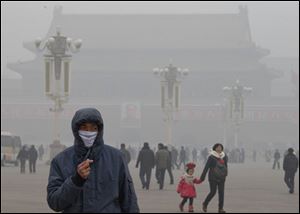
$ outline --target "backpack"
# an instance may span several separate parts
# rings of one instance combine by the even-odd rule
[[[225,179],[227,175],[227,168],[223,160],[221,159],[216,159],[216,166],[213,168],[212,169],[211,173],[213,180],[218,180],[216,181],[224,180],[225,180]]]

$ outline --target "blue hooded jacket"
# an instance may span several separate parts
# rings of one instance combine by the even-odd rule
[[[60,153],[52,160],[50,170],[47,189],[47,201],[50,208],[58,212],[86,212],[90,213],[94,212],[103,213],[139,212],[136,195],[130,174],[126,163],[121,152],[113,147],[104,144],[103,137],[103,121],[99,111],[92,108],[86,108],[77,111],[72,121],[72,129],[75,140],[73,145]],[[90,149],[86,148],[78,133],[80,125],[86,122],[91,122],[97,124],[98,128],[98,135],[93,145]],[[74,181],[74,178],[79,176],[76,171],[77,165],[88,158],[94,161],[90,164],[91,170],[87,179],[80,185]]]

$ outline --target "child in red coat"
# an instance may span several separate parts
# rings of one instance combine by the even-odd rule
[[[194,170],[194,168],[197,166],[193,163],[188,163],[186,166],[186,173],[182,176],[180,181],[177,187],[177,193],[180,193],[180,195],[183,199],[179,206],[181,212],[182,211],[183,211],[184,204],[186,203],[189,198],[189,212],[193,212],[193,200],[196,196],[196,190],[194,184],[199,184],[202,182],[201,180],[196,178],[193,176]]]

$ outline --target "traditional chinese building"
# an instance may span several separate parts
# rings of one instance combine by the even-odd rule
[[[66,106],[62,122],[68,130],[63,130],[63,137],[67,142],[72,136],[69,130],[71,117],[77,107],[94,105],[104,112],[104,119],[107,125],[106,136],[110,142],[140,142],[146,139],[155,143],[164,139],[163,121],[160,106],[160,88],[158,80],[153,77],[152,68],[167,65],[171,59],[175,66],[188,67],[191,71],[189,76],[182,84],[181,103],[182,109],[177,116],[178,122],[174,126],[176,143],[200,143],[210,144],[222,139],[223,127],[222,110],[220,106],[223,99],[222,90],[223,86],[233,84],[237,78],[243,85],[253,87],[253,93],[247,100],[245,127],[241,127],[241,137],[246,141],[258,143],[274,141],[279,138],[274,135],[274,130],[283,130],[284,134],[279,132],[280,140],[288,136],[290,142],[299,140],[299,126],[297,102],[292,99],[285,99],[284,104],[271,96],[271,82],[280,75],[280,70],[275,67],[269,67],[261,61],[268,55],[269,51],[256,45],[251,36],[247,8],[241,6],[237,14],[146,14],[119,15],[64,14],[59,6],[54,11],[53,19],[49,30],[44,39],[54,35],[57,25],[61,28],[63,35],[83,39],[83,47],[79,54],[73,56],[72,65],[70,102]],[[48,110],[52,103],[44,97],[44,76],[43,55],[36,53],[34,41],[24,43],[24,47],[36,54],[35,60],[22,63],[9,64],[9,68],[22,75],[22,89],[15,101],[5,102],[0,114],[4,119],[8,129],[22,130],[22,126],[14,125],[18,118],[14,118],[14,108],[23,122],[33,124],[45,124],[45,132],[40,137],[47,136],[51,137],[51,114]],[[127,126],[122,119],[122,105],[131,102],[137,103],[138,126]],[[261,128],[258,124],[265,128],[266,132],[260,132]],[[259,133],[257,139],[252,133]],[[116,131],[108,127],[118,127]],[[262,113],[266,116],[254,116]],[[28,134],[32,128],[27,127]],[[18,102],[17,108],[14,102]]]

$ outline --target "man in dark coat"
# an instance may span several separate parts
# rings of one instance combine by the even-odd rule
[[[127,164],[129,164],[129,161],[130,163],[131,157],[130,153],[126,148],[126,147],[124,143],[122,143],[121,146],[120,150],[122,153],[125,159]]]
[[[298,168],[298,160],[295,154],[294,155],[294,151],[291,147],[290,149],[289,147],[287,155],[284,157],[283,166],[283,170],[285,171],[285,175],[284,180],[290,190],[289,191],[291,194],[294,193],[294,180],[295,174]]]
[[[74,145],[68,148],[59,154],[52,160],[51,165],[47,189],[47,200],[49,207],[55,211],[72,212],[85,212],[89,213],[93,212],[104,213],[139,212],[136,195],[130,174],[126,163],[121,152],[119,150],[104,144],[103,137],[103,121],[100,112],[93,108],[85,108],[77,111],[72,121],[72,129],[74,137]]]
[[[17,159],[20,160],[20,171],[21,173],[25,173],[25,167],[26,161],[28,158],[28,152],[25,145],[24,145],[20,151],[19,152],[17,156]]]
[[[36,162],[38,157],[38,153],[37,150],[36,150],[34,145],[33,144],[29,150],[28,155],[29,153],[29,165],[30,173],[35,173],[36,171]]]
[[[155,158],[154,153],[150,148],[148,142],[145,142],[143,147],[140,152],[139,151],[138,158],[136,163],[136,167],[137,169],[140,163],[140,169],[139,174],[142,185],[142,188],[145,189],[145,187],[148,191],[149,187],[151,178],[151,172],[155,165]],[[146,179],[145,181],[145,177],[146,175]]]
[[[159,189],[162,190],[164,185],[164,182],[165,172],[167,168],[171,157],[169,156],[169,152],[165,149],[163,144],[161,143],[159,143],[158,146],[158,150],[156,153],[155,159],[156,165],[156,177],[159,184]]]
[[[168,150],[169,156],[167,167],[167,171],[169,175],[170,179],[170,183],[171,185],[174,184],[174,177],[172,171],[172,154],[170,150],[169,151],[167,146],[164,146],[164,148],[167,152]]]

